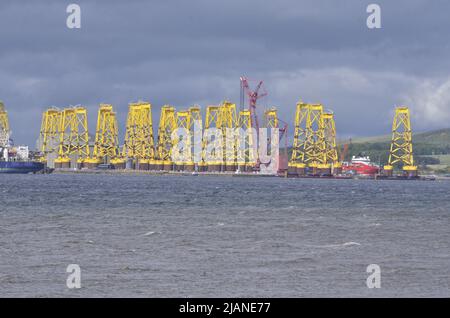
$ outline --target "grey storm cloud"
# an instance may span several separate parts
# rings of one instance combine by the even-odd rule
[[[85,105],[89,110],[90,129],[94,129],[98,104],[104,102],[113,104],[118,113],[123,135],[128,102],[140,100],[152,102],[154,126],[158,123],[160,106],[171,104],[181,110],[195,103],[205,107],[226,99],[239,103],[239,77],[244,74],[253,79],[264,80],[269,95],[261,101],[261,107],[276,106],[282,118],[293,126],[296,101],[320,102],[335,112],[338,135],[342,137],[388,133],[394,105],[408,103],[413,112],[413,126],[419,130],[447,127],[450,117],[450,37],[449,1],[440,0],[378,1],[346,0],[300,1],[296,0],[264,1],[251,0],[132,1],[43,0],[39,1],[1,1],[0,6],[0,96],[8,110],[15,142],[34,145],[38,135],[41,112],[50,106]],[[366,26],[366,6],[373,2],[380,4],[382,12],[382,29],[370,31]],[[73,2],[81,6],[81,29],[67,29],[66,24],[66,6]]]

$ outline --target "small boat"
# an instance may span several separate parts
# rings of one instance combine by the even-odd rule
[[[377,164],[372,163],[369,156],[353,156],[351,162],[344,162],[342,167],[343,173],[356,175],[357,176],[374,176],[380,172],[380,168]]]

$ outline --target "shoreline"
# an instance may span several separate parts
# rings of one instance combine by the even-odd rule
[[[113,169],[109,170],[83,169],[56,169],[50,174],[94,174],[117,175],[138,175],[179,176],[212,176],[235,177],[283,177],[279,175],[267,174],[243,173],[237,174],[234,172],[199,172],[195,174],[191,172],[173,171],[160,171],[138,170],[128,170],[124,169],[116,170]]]
[[[372,177],[372,178],[353,176],[344,176],[340,175],[336,176],[311,176],[307,175],[303,176],[288,175],[282,174],[263,174],[243,172],[238,174],[234,172],[199,172],[195,173],[182,171],[159,171],[118,169],[118,170],[110,169],[112,170],[82,169],[56,169],[51,172],[51,174],[86,174],[109,175],[136,175],[165,176],[212,176],[231,177],[254,178],[262,178],[267,177],[271,178],[278,177],[276,178],[297,179],[311,179],[344,180],[363,180],[386,181],[391,181],[395,180],[404,181],[450,181],[450,177],[440,176],[432,176],[426,175],[413,179],[406,179],[401,177],[383,178],[378,178]]]

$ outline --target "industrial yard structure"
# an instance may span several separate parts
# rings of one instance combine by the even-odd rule
[[[296,106],[292,152],[288,161],[288,124],[279,118],[276,107],[266,109],[263,114],[263,129],[261,130],[257,109],[257,101],[267,94],[261,80],[252,91],[248,79],[241,76],[241,100],[240,107],[229,101],[207,106],[203,120],[200,106],[195,105],[181,111],[170,105],[162,105],[157,132],[155,136],[151,103],[142,101],[129,104],[123,144],[119,143],[119,127],[116,113],[111,104],[100,104],[97,116],[95,138],[89,135],[87,108],[78,106],[61,109],[52,107],[43,112],[39,140],[39,160],[50,168],[61,169],[95,169],[100,168],[122,170],[203,172],[212,173],[248,173],[275,174],[294,177],[340,177],[354,167],[343,161],[345,156],[339,151],[336,140],[336,125],[333,111],[325,110],[323,105],[298,102]],[[381,178],[394,178],[394,166],[401,169],[400,177],[415,178],[419,175],[414,161],[409,107],[396,107],[392,128],[392,137],[388,162],[382,169],[372,164],[360,170],[370,170]],[[7,112],[0,102],[0,147],[7,148],[9,144],[9,125]],[[369,157],[364,157],[354,166],[359,169]],[[284,139],[284,152],[280,153],[280,144]],[[249,99],[245,108],[245,97]],[[347,144],[343,151],[348,151]]]
[[[102,164],[108,164],[117,169],[123,169],[202,172],[248,172],[259,171],[258,161],[259,157],[256,147],[256,135],[252,129],[251,111],[247,109],[238,111],[235,104],[226,101],[218,105],[211,105],[206,108],[205,134],[196,135],[195,127],[203,128],[200,106],[193,106],[186,110],[177,111],[173,106],[168,105],[162,106],[156,144],[153,132],[152,105],[146,102],[131,103],[129,107],[123,146],[119,147],[119,132],[116,115],[111,105],[101,104],[98,111],[97,126],[93,143],[89,139],[87,108],[79,106],[60,110],[53,107],[43,112],[39,143],[41,156],[41,161],[49,163],[51,155],[58,154],[53,164],[56,169],[77,168],[94,168]],[[270,128],[286,130],[278,127],[279,121],[275,107],[265,112],[265,121]],[[268,152],[278,150],[279,140],[270,140]],[[243,138],[236,133],[236,129],[246,132]]]
[[[177,111],[174,106],[164,105],[161,109],[157,137],[153,132],[152,105],[147,102],[132,103],[129,105],[123,146],[119,146],[119,128],[113,106],[108,104],[101,104],[98,111],[95,139],[92,143],[89,138],[87,109],[80,106],[63,109],[51,108],[43,113],[40,137],[40,145],[41,161],[50,164],[51,154],[56,155],[53,166],[58,169],[71,168],[96,168],[100,165],[107,165],[111,168],[159,171],[209,172],[238,172],[247,173],[262,172],[292,176],[339,176],[342,172],[342,163],[336,141],[336,127],[333,112],[324,109],[323,105],[299,102],[296,107],[294,136],[291,157],[286,167],[282,163],[288,155],[278,153],[272,170],[265,170],[269,165],[270,161],[262,161],[259,149],[261,138],[254,128],[260,128],[256,112],[249,108],[238,110],[236,104],[224,100],[220,105],[207,105],[203,121],[199,105]],[[398,107],[394,116],[389,162],[384,167],[381,177],[389,178],[393,177],[394,166],[399,164],[404,176],[417,177],[417,168],[414,164],[412,145],[412,134],[408,107]],[[279,149],[280,141],[284,136],[285,143],[284,148],[287,152],[287,124],[278,118],[277,108],[269,108],[264,113],[264,127],[276,129],[278,133],[276,138],[267,137],[267,152],[272,154]],[[235,133],[240,131],[246,132],[243,136]]]
[[[388,177],[393,177],[394,164],[401,164],[404,174],[409,177],[418,177],[418,168],[414,163],[412,139],[412,131],[410,119],[410,112],[408,107],[396,107],[392,128],[392,137],[389,155],[388,164],[384,166],[384,175]]]
[[[301,176],[308,174],[317,175],[325,175],[340,174],[341,163],[339,161],[336,140],[336,128],[334,119],[334,115],[331,111],[327,112],[324,111],[323,105],[319,104],[307,104],[299,101],[296,109],[294,138],[292,156],[289,165],[289,173]]]
[[[0,146],[1,148],[6,147],[9,141],[9,133],[10,129],[9,128],[9,124],[8,115],[2,102],[0,102]]]

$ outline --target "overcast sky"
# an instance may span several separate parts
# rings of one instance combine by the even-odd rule
[[[80,1],[45,0],[37,1],[13,1],[1,0],[0,5],[0,96],[7,108],[15,142],[34,145],[38,135],[42,111],[52,105],[60,107],[80,104],[89,108],[90,129],[94,129],[98,103],[112,103],[119,115],[121,133],[123,137],[128,102],[141,99],[153,103],[153,124],[157,127],[161,105],[172,104],[180,110],[197,103],[204,109],[210,104],[217,104],[226,99],[239,103],[239,76],[245,75],[251,78],[264,80],[269,95],[261,101],[261,107],[277,105],[281,117],[289,123],[292,131],[296,102],[301,99],[307,102],[322,103],[335,113],[338,135],[342,138],[352,136],[368,136],[389,133],[394,106],[407,103],[413,111],[413,129],[422,130],[450,127],[450,2],[446,0],[371,1],[355,0],[333,0],[309,1],[289,0],[265,1],[248,0]],[[376,2],[382,7],[382,29],[371,30],[366,27],[366,6]],[[68,29],[66,8],[71,2],[81,5],[81,29]]]

